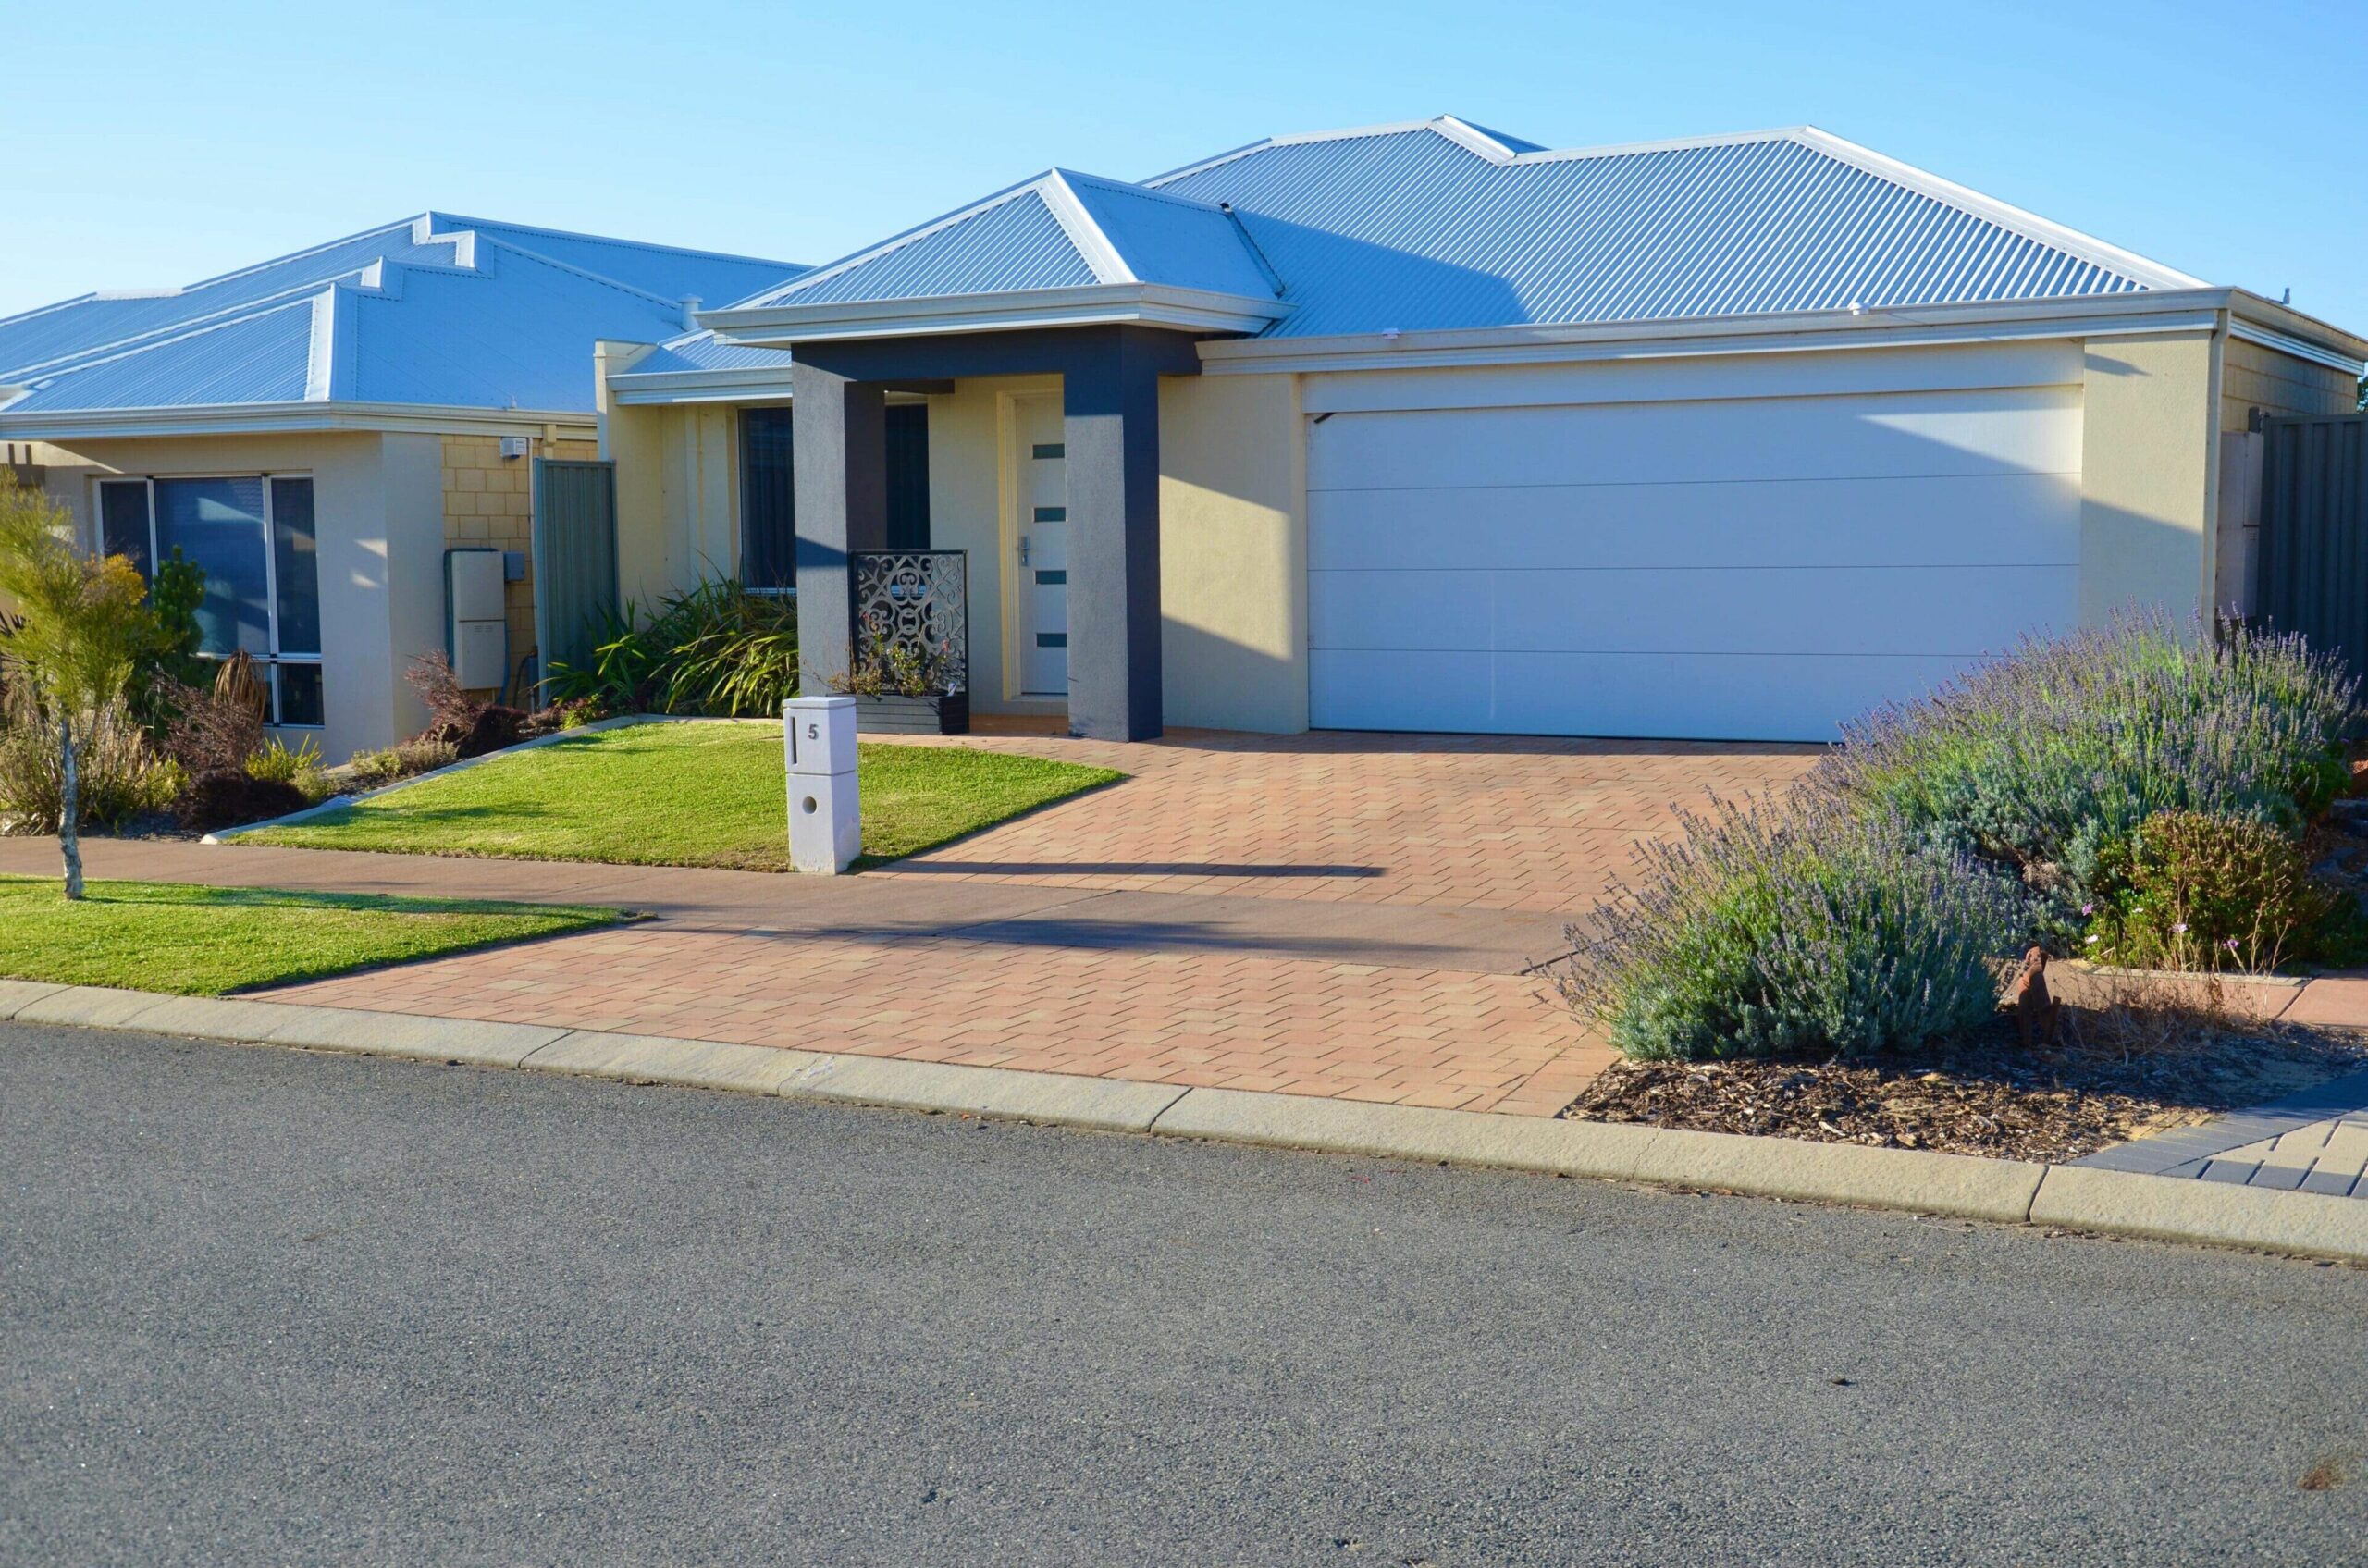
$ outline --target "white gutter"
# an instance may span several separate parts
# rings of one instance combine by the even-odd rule
[[[699,313],[698,323],[727,341],[758,347],[789,347],[799,341],[967,333],[1030,327],[1131,323],[1213,333],[1261,331],[1292,309],[1286,302],[1157,284],[1122,283],[1064,288],[820,304],[758,306]]]
[[[2168,331],[2214,332],[2226,311],[2265,331],[2282,329],[2284,351],[2358,372],[2368,354],[2368,341],[2238,290],[2150,290],[2057,300],[1765,314],[1627,323],[1210,340],[1198,345],[1204,374],[1257,374],[1830,350],[2110,336]]]
[[[341,401],[117,410],[66,410],[12,414],[0,407],[0,438],[43,440],[67,446],[77,440],[228,434],[297,433],[342,430],[473,435],[561,432],[562,439],[594,438],[596,416],[585,411],[500,410],[475,407]]]

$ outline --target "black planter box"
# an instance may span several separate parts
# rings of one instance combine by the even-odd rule
[[[857,729],[859,734],[967,735],[971,730],[968,694],[964,692],[937,696],[858,696],[857,700]]]

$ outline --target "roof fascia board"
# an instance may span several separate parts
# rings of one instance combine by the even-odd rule
[[[737,369],[623,369],[609,377],[609,398],[615,402],[706,402],[729,396],[749,396],[753,393],[776,393],[785,399],[792,380],[789,364],[743,364]]]
[[[778,349],[801,340],[999,330],[1016,327],[1131,322],[1194,330],[1244,332],[1260,330],[1292,309],[1286,302],[1155,284],[1129,283],[1066,289],[1026,290],[810,306],[783,305],[700,313],[700,323],[729,342]]]
[[[301,433],[344,430],[408,433],[497,435],[560,428],[571,438],[590,438],[596,416],[582,411],[494,410],[462,406],[398,404],[352,401],[111,411],[73,411],[12,415],[0,407],[0,430],[10,438],[35,438],[66,445],[77,440],[228,434]]]
[[[2210,332],[2227,302],[2228,290],[2197,290],[2016,303],[1920,307],[1913,311],[1817,312],[1656,322],[1406,333],[1390,340],[1373,333],[1326,338],[1214,340],[1198,345],[1205,374],[1249,374],[1530,363],[1561,360],[1905,346],[2171,332]]]
[[[2210,287],[2203,280],[1981,193],[1808,125],[1790,133],[1798,141],[1877,176],[2133,278],[2158,290],[2188,290]]]
[[[2232,332],[2251,341],[2358,376],[2368,358],[2368,340],[2246,290],[2234,290],[2229,302]]]

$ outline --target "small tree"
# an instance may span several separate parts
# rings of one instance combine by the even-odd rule
[[[95,557],[74,547],[70,515],[45,496],[19,486],[11,475],[0,469],[0,595],[11,599],[23,623],[7,644],[12,677],[26,682],[56,728],[61,771],[60,833],[66,897],[83,896],[75,725],[120,698],[141,656],[154,647],[157,624],[142,605],[146,588],[135,566],[121,556]]]

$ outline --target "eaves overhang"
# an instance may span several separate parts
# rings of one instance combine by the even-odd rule
[[[0,406],[0,437],[70,445],[73,441],[207,435],[302,433],[335,431],[472,435],[543,434],[558,429],[569,438],[591,438],[596,427],[595,415],[583,411],[500,410],[474,407],[337,401],[115,410],[57,410],[18,415]]]
[[[1310,338],[1212,340],[1198,345],[1203,374],[1268,374],[1891,347],[2214,330],[2226,321],[2235,334],[2272,343],[2285,352],[2358,375],[2368,357],[2368,340],[2237,289],[2206,288],[2070,298],[1681,318],[1631,322],[1351,334]]]
[[[729,402],[771,399],[786,400],[792,395],[792,367],[783,365],[730,369],[611,374],[607,380],[610,401],[615,405],[638,406],[721,401]]]
[[[1042,290],[871,301],[748,307],[699,312],[697,322],[729,342],[785,349],[799,342],[986,332],[1027,328],[1130,324],[1198,333],[1247,334],[1262,330],[1290,312],[1285,301],[1132,281]]]

